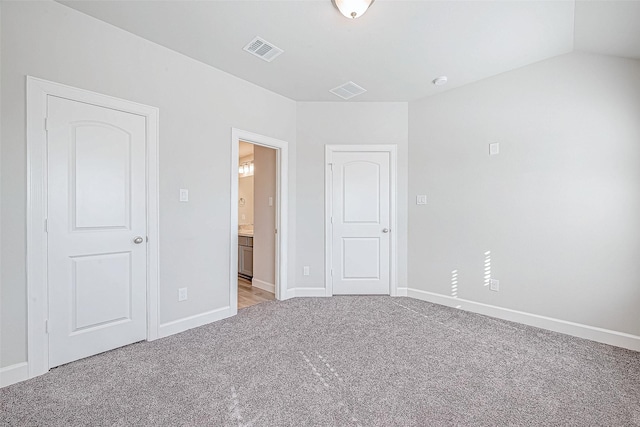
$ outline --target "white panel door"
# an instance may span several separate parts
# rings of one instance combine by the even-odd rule
[[[146,167],[145,162],[146,140],[145,117],[133,114],[48,95],[47,143],[48,147],[48,221],[49,367],[53,367],[141,340],[146,339]]]
[[[390,152],[333,152],[332,157],[332,198],[331,202],[332,220],[332,280],[333,294],[390,294]]]

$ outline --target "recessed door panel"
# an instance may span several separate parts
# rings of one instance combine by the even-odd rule
[[[146,335],[146,281],[147,273],[146,250],[146,120],[143,116],[48,95],[47,158],[48,264],[49,324],[49,366],[53,367],[144,339]]]
[[[74,151],[72,184],[75,188],[74,200],[75,208],[75,229],[100,228],[130,228],[130,218],[131,194],[130,187],[131,135],[127,132],[104,123],[84,123],[72,125]]]
[[[366,161],[356,161],[348,163],[343,166],[343,214],[344,222],[349,223],[379,223],[380,219],[380,165]]]
[[[380,239],[375,237],[365,238],[361,236],[356,238],[343,238],[342,259],[342,279],[380,279]]]
[[[131,262],[131,252],[126,253],[91,255],[70,258],[73,265],[73,275],[71,285],[73,298],[72,311],[73,324],[72,333],[131,319],[131,295],[132,291]]]

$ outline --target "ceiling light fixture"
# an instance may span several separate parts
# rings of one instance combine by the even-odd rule
[[[359,17],[363,15],[368,9],[375,0],[332,0],[332,2],[342,14],[346,17],[350,19],[354,19]]]
[[[445,85],[448,81],[448,78],[445,76],[440,76],[433,80],[432,83],[437,86],[441,86]]]

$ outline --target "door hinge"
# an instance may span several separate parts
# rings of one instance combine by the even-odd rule
[[[45,333],[49,333],[48,322],[48,320],[49,319],[45,320]]]
[[[48,219],[45,219],[44,222],[44,230],[46,234],[48,231]]]
[[[276,235],[278,233],[278,229],[276,227],[275,232]]]
[[[330,276],[333,277],[333,269],[330,269]]]
[[[45,131],[49,131],[50,130],[49,127],[49,121],[48,116],[46,119],[45,117],[44,123],[44,127]]]
[[[331,215],[330,219],[330,223],[333,224],[333,218]]]
[[[332,171],[333,169],[333,163],[328,163],[329,166]]]

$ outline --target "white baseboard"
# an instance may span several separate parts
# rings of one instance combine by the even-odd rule
[[[254,277],[252,280],[252,286],[266,291],[271,293],[275,293],[275,285],[271,283],[267,282],[257,279]]]
[[[287,300],[295,297],[295,290],[293,289],[287,289],[282,292],[282,300]]]
[[[287,298],[302,297],[326,297],[326,291],[324,287],[307,288],[300,287],[302,288],[293,288],[287,290]]]
[[[27,362],[22,362],[5,367],[0,369],[0,388],[4,387],[29,379],[29,368]]]
[[[408,288],[407,296],[413,298],[489,316],[519,323],[590,340],[636,351],[640,351],[640,336],[615,331],[533,314],[472,301],[410,288]]]
[[[185,318],[161,324],[159,328],[159,337],[162,338],[188,330],[197,327],[217,321],[237,314],[237,308],[228,306]]]
[[[286,290],[286,295],[285,299],[288,299],[296,297],[330,297],[333,295],[328,295],[326,289],[323,287],[305,288],[307,287],[300,287]],[[405,287],[403,288],[397,288],[397,292],[396,296],[407,296],[407,289],[409,289]]]

